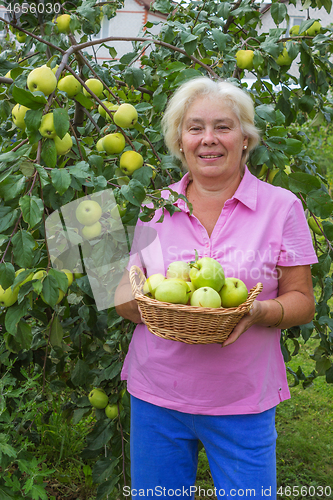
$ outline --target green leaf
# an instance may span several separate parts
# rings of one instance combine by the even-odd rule
[[[93,105],[93,100],[86,96],[81,92],[75,96],[75,100],[85,108],[89,110],[90,109],[91,109]]]
[[[29,350],[31,346],[32,338],[32,329],[31,325],[21,319],[18,323],[17,326],[17,331],[14,336],[16,341],[19,345],[22,350]]]
[[[153,96],[153,105],[155,109],[156,112],[160,112],[164,109],[167,102],[167,96],[165,93],[161,93]]]
[[[287,9],[286,5],[278,2],[274,3],[272,3],[270,11],[272,17],[276,25],[279,25],[286,17],[288,12]]]
[[[185,50],[188,55],[192,55],[195,50],[196,50],[198,37],[192,34],[193,33],[182,32],[181,35],[181,40],[184,45]]]
[[[41,121],[43,114],[43,108],[36,110],[28,110],[25,115],[24,121],[25,121],[27,131],[32,132],[37,132],[40,126]]]
[[[213,38],[220,52],[222,52],[226,49],[227,43],[230,38],[230,36],[224,33],[221,30],[214,28],[213,27],[212,32]]]
[[[98,486],[96,500],[102,500],[106,498],[107,498],[109,497],[107,496],[112,494],[119,480],[118,476],[114,476],[109,479]]]
[[[41,157],[46,167],[53,168],[56,166],[57,160],[57,156],[56,147],[53,139],[47,139],[43,142],[42,146]]]
[[[7,262],[4,262],[0,263],[0,283],[1,287],[5,290],[10,287],[13,283],[15,278],[15,269],[13,265],[11,263]]]
[[[308,193],[307,200],[308,207],[311,212],[320,217],[324,219],[329,217],[332,213],[333,209],[333,202],[330,196],[325,192],[321,190],[312,191]]]
[[[84,361],[80,359],[79,359],[76,364],[74,370],[72,371],[71,378],[72,383],[76,386],[85,386],[87,383],[90,377],[90,372],[91,374],[88,364]]]
[[[99,484],[103,482],[110,477],[115,467],[119,461],[119,459],[114,457],[104,457],[97,461],[92,471],[92,475],[94,483]]]
[[[50,180],[46,170],[41,165],[35,164],[34,165],[35,167],[38,172],[42,187],[50,183]]]
[[[121,192],[125,199],[127,200],[134,205],[140,207],[142,202],[145,198],[146,194],[145,190],[141,183],[135,179],[131,179],[128,185],[123,185],[121,188]]]
[[[53,110],[54,125],[57,136],[61,139],[65,136],[69,129],[69,118],[68,113],[65,109],[61,108],[57,108]]]
[[[256,114],[262,119],[267,122],[271,123],[275,123],[276,121],[276,112],[272,105],[263,104],[256,107],[255,110]]]
[[[125,81],[129,87],[137,88],[144,83],[144,75],[143,71],[139,68],[127,68],[123,74],[123,77]]]
[[[0,207],[0,233],[4,232],[5,231],[12,226],[13,226],[18,217],[18,210],[13,210],[9,207]]]
[[[51,173],[52,184],[60,195],[62,195],[66,192],[69,187],[71,183],[71,176],[67,170],[65,169],[53,169]]]
[[[50,336],[50,342],[52,346],[57,346],[61,347],[62,343],[63,336],[64,334],[62,326],[58,316],[54,316],[53,322],[51,319]]]
[[[289,179],[289,187],[292,192],[297,193],[299,192],[307,194],[314,189],[320,189],[321,185],[319,179],[312,175],[301,172],[290,173],[288,177]]]
[[[20,267],[26,268],[30,268],[32,264],[33,258],[33,251],[36,242],[31,234],[24,230],[19,230],[14,236],[12,240],[13,248],[13,253],[15,260],[16,264]]]
[[[54,276],[48,274],[43,281],[42,296],[44,302],[45,302],[52,307],[54,307],[59,297],[59,289],[57,281]]]
[[[24,301],[20,304],[14,304],[13,306],[9,307],[6,313],[5,320],[5,325],[7,332],[11,333],[12,335],[16,335],[18,325],[21,319],[27,314],[28,310],[28,301]]]
[[[87,438],[88,450],[99,450],[107,444],[113,435],[114,431],[113,429],[112,422],[108,419],[104,421],[99,421],[95,426],[93,430]]]
[[[25,106],[30,109],[38,110],[39,109],[43,109],[46,104],[47,104],[47,100],[45,96],[32,94],[31,92],[22,88],[17,87],[14,85],[12,93],[14,100],[18,103]]]
[[[42,200],[35,196],[24,195],[26,196],[20,197],[19,204],[21,208],[24,221],[32,228],[42,219],[44,209],[44,205]]]
[[[22,175],[10,175],[0,183],[0,196],[6,201],[11,201],[19,195],[24,190],[26,182],[26,178]]]

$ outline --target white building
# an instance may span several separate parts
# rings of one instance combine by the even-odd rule
[[[144,25],[149,21],[153,23],[165,22],[167,15],[157,12],[149,11],[152,0],[125,0],[123,8],[117,11],[116,16],[109,20],[105,17],[102,22],[102,27],[100,32],[93,40],[105,38],[111,36],[118,37],[140,37],[145,36],[144,31]],[[132,51],[132,41],[119,41],[110,43],[117,51],[117,60],[123,55]],[[101,61],[113,59],[110,55],[108,50],[104,47],[95,46],[97,60]],[[156,23],[149,31],[155,34],[159,32],[160,26]]]

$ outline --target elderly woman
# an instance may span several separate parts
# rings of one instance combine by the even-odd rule
[[[183,199],[174,202],[178,210],[172,216],[165,212],[163,222],[159,222],[161,211],[157,211],[153,220],[148,223],[139,222],[138,226],[154,228],[157,233],[161,252],[142,251],[140,264],[148,276],[157,272],[165,273],[170,262],[177,260],[194,261],[196,249],[199,257],[209,256],[220,262],[227,276],[242,279],[250,290],[260,280],[264,287],[250,312],[238,324],[223,345],[190,345],[157,337],[150,333],[142,320],[136,302],[129,299],[128,272],[117,289],[117,310],[120,315],[138,323],[123,367],[122,378],[127,380],[131,399],[131,448],[132,488],[153,497],[194,498],[199,440],[204,445],[218,497],[243,498],[247,489],[257,498],[276,497],[275,440],[275,406],[290,397],[284,363],[280,348],[280,329],[310,322],[314,314],[314,301],[310,265],[317,261],[300,199],[289,191],[263,182],[250,173],[245,164],[249,153],[258,143],[259,136],[254,124],[254,109],[251,97],[235,85],[203,77],[188,81],[177,90],[168,104],[162,123],[166,145],[173,155],[181,159],[188,172],[172,189],[187,198],[194,208],[192,214]]]

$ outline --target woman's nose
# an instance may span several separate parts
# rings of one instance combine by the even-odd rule
[[[206,128],[205,129],[203,135],[203,142],[206,144],[216,144],[217,142],[217,137],[213,128],[208,127]]]

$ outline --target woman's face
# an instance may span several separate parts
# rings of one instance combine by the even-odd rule
[[[241,160],[244,147],[248,142],[247,137],[243,135],[239,121],[236,115],[229,107],[213,98],[203,97],[199,97],[189,107],[184,117],[181,135],[180,146],[183,150],[188,167],[191,172],[193,177],[197,176],[214,177],[226,174],[230,176],[240,174]]]

